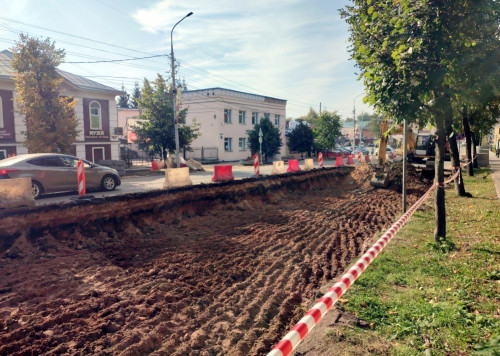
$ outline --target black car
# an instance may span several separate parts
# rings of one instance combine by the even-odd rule
[[[139,159],[139,153],[136,151],[124,146],[125,147],[120,147],[120,156],[121,160]]]

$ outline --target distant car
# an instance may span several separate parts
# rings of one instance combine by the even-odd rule
[[[366,149],[362,147],[361,148],[357,148],[352,152],[355,154],[362,153],[360,154],[365,155],[369,154],[369,151]]]
[[[120,156],[121,160],[138,159],[139,157],[139,153],[136,151],[124,146],[125,147],[120,147]]]
[[[38,154],[28,154],[11,157],[0,161],[0,179],[8,179],[28,177],[32,177],[32,194],[35,199],[40,198],[42,194],[70,191],[78,191],[76,166],[79,158],[73,156],[61,154],[40,153]],[[111,191],[121,184],[120,176],[116,170],[111,168],[95,164],[82,159],[84,163],[85,175],[86,189],[100,189],[106,191]]]

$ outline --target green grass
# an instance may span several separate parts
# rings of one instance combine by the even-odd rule
[[[389,355],[418,355],[423,353],[435,355],[451,355],[479,353],[489,355],[500,355],[499,333],[500,329],[500,206],[490,175],[484,180],[487,170],[479,170],[474,178],[464,177],[466,190],[474,195],[473,199],[457,197],[452,187],[446,190],[447,228],[448,249],[437,248],[433,243],[434,217],[433,198],[429,198],[425,204],[426,208],[418,210],[407,224],[344,296],[349,300],[341,306],[370,324],[372,332],[389,343]],[[361,340],[368,330],[355,327],[348,332],[352,339],[355,332]]]

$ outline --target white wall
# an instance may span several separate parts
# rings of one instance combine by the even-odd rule
[[[187,124],[191,125],[195,119],[201,125],[200,130],[201,136],[192,143],[191,147],[195,148],[206,147],[217,147],[220,161],[233,161],[245,159],[251,156],[251,152],[246,146],[244,150],[239,150],[239,138],[245,138],[248,145],[248,135],[246,131],[253,129],[252,118],[252,112],[259,112],[259,119],[264,118],[264,113],[270,113],[270,119],[274,124],[275,114],[280,115],[280,121],[279,128],[283,144],[280,155],[286,154],[285,143],[285,131],[286,101],[266,100],[264,96],[243,93],[221,89],[215,89],[190,92],[183,92],[181,108],[188,108]],[[232,138],[232,152],[224,151],[224,141],[225,137]],[[232,113],[232,123],[224,123],[224,109],[230,109]],[[246,124],[239,123],[239,111],[244,111],[246,115]]]

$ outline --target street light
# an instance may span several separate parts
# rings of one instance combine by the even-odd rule
[[[358,95],[354,98],[353,109],[353,152],[355,148],[355,141],[356,137],[355,132],[356,119],[356,115],[355,102],[358,97],[362,95],[364,95],[364,93],[362,93]]]
[[[176,23],[173,27],[171,31],[171,63],[172,85],[173,108],[174,114],[174,126],[175,138],[176,160],[176,167],[178,168],[180,167],[179,146],[178,117],[177,112],[176,97],[177,91],[175,81],[175,66],[174,62],[173,39],[173,32],[176,26],[186,18],[192,15],[194,12],[190,12]]]
[[[261,128],[259,128],[259,136],[260,152],[260,162],[262,162],[262,147],[263,137],[263,133]]]

